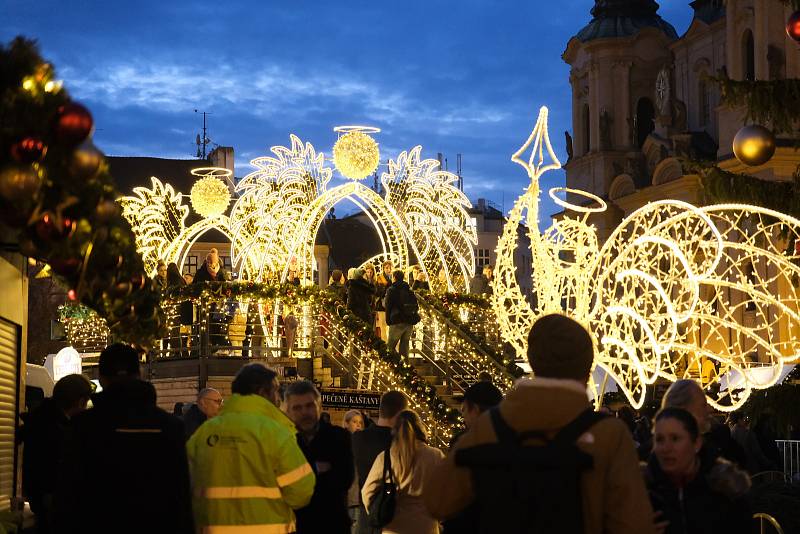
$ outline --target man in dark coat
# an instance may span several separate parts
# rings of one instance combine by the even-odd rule
[[[77,373],[61,378],[54,386],[52,398],[47,399],[32,412],[25,415],[21,435],[24,444],[23,467],[23,491],[35,516],[37,534],[47,534],[55,531],[53,500],[57,485],[57,479],[64,441],[71,418],[86,409],[91,393],[91,384],[87,378]]]
[[[379,407],[379,417],[376,424],[368,426],[365,430],[354,433],[352,439],[353,456],[360,490],[363,487],[372,466],[378,455],[390,447],[392,438],[392,431],[397,415],[408,407],[408,400],[402,392],[391,389],[382,395]],[[365,508],[366,503],[362,503],[361,509],[358,517],[356,533],[361,534],[372,534],[373,530],[368,523],[368,518]]]
[[[139,357],[134,349],[121,343],[106,347],[100,356],[99,371],[102,392],[93,396],[94,407],[73,418],[71,428],[65,443],[65,452],[55,501],[59,533],[113,532],[163,532],[193,534],[194,530],[183,422],[156,407],[156,390],[150,383],[140,380]]]
[[[183,417],[183,421],[185,426],[186,437],[187,441],[201,425],[207,420],[218,415],[223,403],[223,399],[221,393],[217,390],[213,388],[205,388],[199,392],[196,403],[192,405]]]
[[[397,350],[401,356],[407,358],[409,354],[409,346],[414,324],[419,321],[418,317],[414,320],[406,307],[412,303],[416,306],[416,297],[404,279],[404,271],[397,270],[392,274],[393,284],[387,289],[384,301],[386,312],[386,322],[388,326],[388,345],[391,350]]]
[[[347,289],[347,307],[358,317],[370,325],[374,323],[372,304],[374,298],[375,290],[374,286],[364,279],[363,272],[359,269],[354,269],[353,278],[348,282]]]
[[[295,424],[298,430],[298,442],[308,462],[312,467],[316,476],[316,484],[310,504],[296,511],[297,523],[297,534],[349,534],[352,529],[347,507],[347,495],[354,478],[353,458],[349,433],[345,429],[333,426],[320,420],[321,410],[321,401],[319,392],[311,382],[304,380],[289,383],[284,396],[287,414]]]

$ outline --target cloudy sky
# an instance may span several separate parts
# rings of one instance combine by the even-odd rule
[[[107,154],[192,159],[202,119],[194,110],[209,111],[209,136],[215,144],[235,147],[237,177],[249,172],[249,159],[267,154],[270,146],[287,143],[292,132],[329,155],[337,136],[331,129],[340,124],[370,124],[383,129],[377,137],[384,160],[420,143],[429,158],[442,151],[454,171],[457,153],[462,153],[465,191],[472,201],[482,196],[508,209],[526,185],[525,171],[508,159],[530,133],[540,104],[551,107],[551,138],[558,154],[565,160],[563,131],[570,128],[568,67],[560,58],[570,37],[590,20],[591,0],[499,0],[315,1],[141,1],[131,2],[2,0],[4,17],[0,37],[5,43],[18,34],[37,39],[46,58],[53,62],[73,97],[89,106],[96,119],[95,143]],[[660,14],[682,34],[692,18],[688,0],[663,0]],[[561,171],[550,173],[544,187],[564,183]]]

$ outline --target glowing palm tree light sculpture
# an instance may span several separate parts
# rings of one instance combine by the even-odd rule
[[[514,204],[498,246],[492,303],[503,335],[524,355],[528,330],[537,317],[550,313],[566,313],[588,327],[597,342],[597,364],[612,377],[635,407],[643,405],[646,387],[660,378],[671,381],[696,375],[696,370],[713,368],[706,389],[710,404],[721,410],[732,410],[742,405],[754,388],[768,388],[779,379],[782,364],[796,360],[800,343],[800,296],[794,282],[800,278],[800,259],[793,244],[800,240],[800,221],[783,214],[755,206],[731,204],[700,207],[673,200],[654,201],[631,214],[601,244],[589,217],[606,209],[605,201],[588,192],[563,188],[552,189],[549,196],[568,213],[542,232],[539,228],[540,177],[548,170],[560,168],[547,133],[547,109],[543,107],[531,136],[511,159],[525,168],[532,184]],[[514,260],[518,228],[524,213],[531,241],[533,309],[517,284]],[[743,390],[736,392],[718,387],[719,379],[728,372],[743,377]],[[754,364],[752,355],[757,354],[761,362]]]

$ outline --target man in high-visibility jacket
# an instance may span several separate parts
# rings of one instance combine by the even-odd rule
[[[268,534],[281,534],[295,532],[295,515],[293,510],[307,505],[312,497],[316,478],[297,443],[295,426],[277,406],[279,402],[279,387],[276,372],[259,363],[252,363],[239,370],[232,384],[232,396],[226,402],[218,416],[210,419],[201,425],[187,444],[193,490],[193,501],[196,524],[203,533],[218,534],[253,532]]]

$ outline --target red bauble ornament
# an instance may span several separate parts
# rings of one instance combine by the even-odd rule
[[[77,299],[77,293],[74,289],[70,289],[67,293],[67,296],[70,301],[76,301]]]
[[[70,103],[59,108],[55,132],[59,141],[69,146],[76,146],[88,138],[92,131],[94,123],[91,115],[87,108],[77,103]]]
[[[28,164],[40,161],[43,159],[46,153],[47,149],[46,145],[40,140],[32,137],[27,137],[11,146],[11,154],[14,159],[19,162]]]
[[[46,242],[59,240],[67,237],[73,233],[76,227],[76,222],[72,219],[65,217],[59,221],[53,214],[48,212],[44,214],[40,220],[36,223],[35,228],[37,236],[42,240]]]
[[[136,273],[131,278],[131,283],[134,290],[138,290],[143,288],[147,279],[142,273]]]
[[[786,32],[788,36],[797,42],[800,42],[800,11],[796,11],[788,18],[786,25]]]

